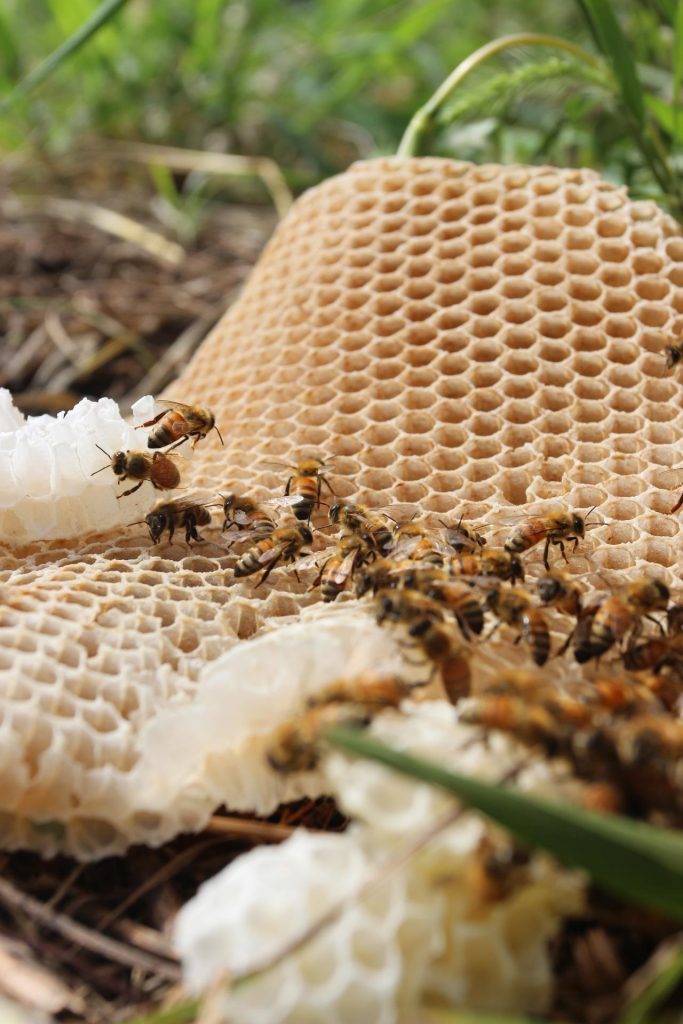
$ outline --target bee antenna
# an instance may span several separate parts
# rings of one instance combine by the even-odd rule
[[[96,442],[95,447],[98,448],[107,458],[111,459],[111,455],[98,444]]]
[[[218,434],[219,438],[221,442],[222,446],[224,446],[224,442],[221,434],[218,427],[214,423],[214,428]]]
[[[136,521],[126,524],[127,528],[128,527],[135,525],[139,525],[145,522],[145,520],[138,520],[140,521]]]

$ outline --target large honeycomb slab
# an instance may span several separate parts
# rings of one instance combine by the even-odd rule
[[[593,564],[633,574],[654,568],[671,583],[680,576],[680,520],[667,514],[683,481],[677,470],[683,425],[679,380],[667,373],[661,350],[683,320],[683,239],[677,226],[651,203],[637,203],[590,171],[471,165],[436,159],[388,159],[359,164],[302,197],[275,234],[241,297],[208,338],[169,396],[182,401],[199,401],[214,408],[226,447],[213,434],[200,444],[184,480],[209,495],[227,487],[271,494],[282,488],[282,474],[263,464],[268,459],[292,461],[303,451],[335,456],[335,491],[380,506],[396,499],[439,514],[452,511],[493,523],[501,510],[520,512],[548,498],[581,510],[597,505],[604,522],[590,533]],[[193,552],[167,544],[151,550],[140,526],[106,537],[87,538],[75,549],[55,542],[4,551],[0,563],[0,665],[2,693],[0,736],[0,843],[91,855],[120,848],[132,840],[161,841],[182,824],[170,805],[167,818],[150,826],[134,783],[142,730],[165,708],[195,701],[200,668],[274,616],[291,615],[315,597],[280,572],[254,597],[250,581],[233,584],[218,532]]]

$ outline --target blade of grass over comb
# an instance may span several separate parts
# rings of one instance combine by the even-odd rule
[[[398,156],[418,156],[422,139],[432,128],[441,108],[465,79],[478,67],[488,59],[503,51],[514,47],[538,45],[566,51],[579,60],[584,61],[599,69],[601,64],[594,56],[575,44],[562,38],[538,33],[518,33],[495,40],[478,49],[457,66],[422,107],[413,116],[402,138],[397,151]]]
[[[674,919],[683,921],[683,836],[627,819],[590,812],[569,804],[555,804],[523,794],[513,789],[491,784],[442,769],[437,765],[390,748],[357,730],[335,727],[326,731],[326,737],[332,745],[351,753],[377,761],[414,778],[445,789],[507,828],[522,841],[549,851],[567,866],[585,870],[599,884],[632,902],[650,907]]]
[[[609,0],[579,0],[579,5],[590,26],[601,51],[612,67],[616,79],[619,85],[623,102],[641,128],[645,121],[645,100],[636,65],[631,49]]]
[[[128,0],[105,0],[85,23],[46,58],[24,77],[0,104],[0,112],[9,108],[15,101],[29,92],[43,82],[82,47],[124,7]]]
[[[683,982],[683,935],[667,944],[667,949],[660,948],[642,970],[638,972],[638,976],[652,967],[656,967],[654,975],[640,992],[628,1004],[619,1016],[617,1024],[652,1024],[655,1014]]]
[[[177,1006],[128,1020],[124,1024],[193,1024],[200,1011],[200,1000],[189,1000]]]

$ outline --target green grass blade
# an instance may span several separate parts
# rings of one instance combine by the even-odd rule
[[[171,1008],[126,1021],[125,1024],[193,1024],[197,1017],[200,1011],[200,1004],[199,1000],[190,1000]]]
[[[683,944],[679,942],[675,948],[671,950],[667,961],[641,993],[631,1002],[619,1016],[617,1024],[651,1024],[655,1019],[654,1015],[683,982]]]
[[[673,75],[674,75],[673,90],[673,138],[678,141],[679,133],[680,94],[683,86],[683,0],[678,0],[675,19],[674,28]]]
[[[683,125],[677,125],[677,112],[672,104],[670,104],[658,97],[653,95],[648,95],[646,99],[647,108],[654,117],[660,126],[677,143],[683,142]]]
[[[124,7],[128,0],[104,0],[90,18],[75,32],[21,80],[11,93],[0,104],[0,112],[12,106],[16,100],[25,95],[44,81],[80,49]]]
[[[600,885],[632,902],[650,907],[683,922],[683,836],[627,819],[588,811],[570,804],[553,803],[523,794],[511,788],[485,782],[442,769],[438,765],[404,754],[380,743],[358,730],[338,727],[328,730],[326,737],[333,746],[384,764],[414,778],[443,788],[507,828],[523,842],[549,851],[566,866],[584,869]]]
[[[631,49],[618,20],[610,0],[579,0],[579,4],[591,28],[600,49],[610,64],[620,88],[623,102],[638,124],[642,126],[645,120],[645,100],[636,65]]]

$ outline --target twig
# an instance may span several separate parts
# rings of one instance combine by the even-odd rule
[[[158,164],[179,171],[195,172],[223,176],[247,176],[254,175],[260,178],[272,198],[273,204],[280,218],[284,217],[291,207],[294,200],[286,180],[277,163],[269,158],[207,152],[133,142],[121,143],[109,143],[111,154],[151,165]]]
[[[162,959],[143,952],[99,933],[50,908],[17,888],[7,880],[0,878],[0,901],[12,910],[22,913],[81,947],[115,962],[176,981],[180,976],[180,970],[177,964]]]
[[[205,827],[205,831],[236,837],[252,839],[256,842],[280,842],[290,837],[296,830],[295,828],[280,824],[258,821],[252,821],[230,816],[212,816]]]
[[[175,875],[181,869],[194,860],[208,849],[218,844],[221,839],[213,839],[190,847],[178,854],[150,876],[130,893],[114,908],[102,916],[97,922],[97,930],[105,930],[127,910],[143,896]]]
[[[141,397],[147,394],[157,394],[169,380],[177,366],[184,364],[207,332],[216,322],[223,310],[222,306],[211,316],[201,317],[188,326],[169,347],[160,358],[143,377],[128,398],[131,404]]]
[[[89,202],[45,196],[22,196],[0,202],[0,212],[8,217],[24,216],[27,210],[71,221],[88,223],[107,233],[133,244],[157,259],[175,266],[183,260],[185,253],[182,247],[136,221],[119,213]]]

